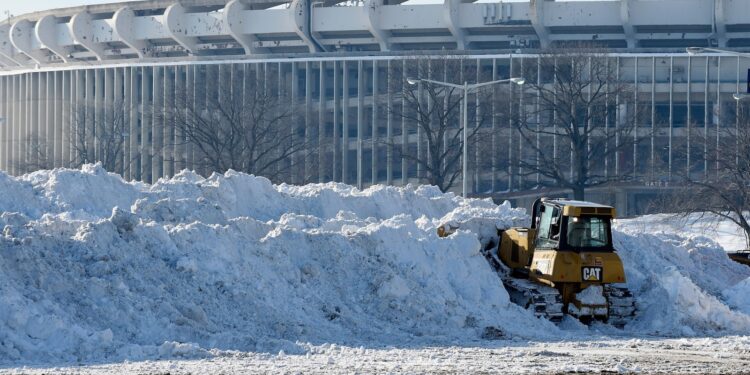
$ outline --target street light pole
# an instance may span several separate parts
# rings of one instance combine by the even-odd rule
[[[468,196],[468,126],[467,127],[468,121],[468,91],[469,91],[467,81],[464,84],[464,94],[462,106],[463,112],[463,147],[462,170],[462,194],[463,198],[467,198]]]
[[[419,79],[407,78],[407,83],[414,85],[420,82],[430,83],[450,87],[461,90],[463,90],[462,117],[463,122],[462,127],[463,150],[462,171],[462,197],[468,198],[468,181],[467,177],[468,173],[468,95],[470,91],[474,91],[486,86],[502,83],[513,83],[519,85],[525,84],[525,79],[521,77],[513,77],[507,79],[497,80],[469,85],[467,81],[462,85],[427,79]]]

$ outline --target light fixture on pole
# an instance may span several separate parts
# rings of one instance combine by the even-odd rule
[[[728,54],[741,57],[746,57],[750,58],[750,53],[745,53],[722,49],[705,47],[687,47],[686,50],[687,54],[693,56],[702,54],[707,52],[711,52]]]
[[[468,198],[468,180],[467,176],[468,166],[468,107],[468,94],[486,86],[503,83],[513,83],[520,86],[525,83],[524,77],[513,77],[505,79],[473,84],[466,82],[462,85],[427,79],[418,79],[407,77],[406,82],[411,85],[415,85],[422,82],[451,87],[456,89],[463,90],[462,116],[463,120],[462,128],[463,136],[462,185],[462,197]]]
[[[701,54],[707,52],[711,52],[727,54],[735,56],[740,57],[750,58],[750,53],[745,53],[715,48],[697,47],[687,47],[686,50],[687,53],[692,56]],[[750,98],[750,69],[748,69],[748,73],[747,90],[745,93],[737,92],[732,95],[735,100],[741,100],[745,99]]]

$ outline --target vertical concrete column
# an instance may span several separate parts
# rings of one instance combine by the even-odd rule
[[[33,135],[31,140],[30,167],[30,171],[36,170],[46,166],[46,161],[47,125],[49,110],[47,106],[47,72],[40,72],[35,74],[33,111],[36,118],[32,123],[33,131]]]
[[[417,120],[414,124],[416,131],[416,154],[417,160],[424,160],[423,133],[421,123],[423,120],[422,115],[422,111],[416,114]],[[425,83],[420,81],[417,85],[417,100],[419,108],[423,108],[424,104],[424,87]],[[416,177],[417,183],[421,183],[421,180],[424,176],[422,163],[416,162]],[[417,68],[416,76],[424,79],[425,75],[422,71],[422,64],[416,60]],[[426,75],[429,79],[429,68]]]
[[[171,113],[172,109],[175,108],[175,78],[176,68],[172,67],[166,67],[164,73],[164,97],[163,114],[164,124],[162,161],[163,159],[163,176],[170,177],[174,175],[175,157],[174,149],[175,141],[175,132],[174,124]]]
[[[53,92],[54,100],[53,109],[54,113],[53,134],[54,141],[52,149],[52,163],[54,167],[62,167],[63,125],[64,120],[63,113],[63,95],[64,91],[63,86],[63,72],[56,72],[53,73]]]
[[[186,102],[187,98],[186,91],[187,66],[179,66],[175,68],[176,77],[175,78],[175,111],[180,111],[182,113],[176,113],[174,121],[179,121],[187,109]],[[186,168],[185,147],[185,138],[184,127],[175,125],[175,132],[174,155],[175,162],[174,166],[175,170],[176,174]]]
[[[391,80],[392,70],[391,64],[393,60],[389,59],[386,66],[386,136],[387,140],[386,161],[386,183],[388,186],[393,185],[393,131],[392,98]]]
[[[19,114],[19,83],[20,75],[16,75],[11,77],[10,87],[11,86],[9,98],[11,98],[11,117],[9,122],[8,120],[9,128],[9,134],[8,138],[10,141],[8,145],[7,155],[8,171],[12,174],[16,174],[15,165],[15,155],[20,144],[17,140],[16,130]]]
[[[75,99],[73,107],[72,119],[72,123],[74,130],[73,134],[74,140],[73,144],[72,167],[76,167],[86,162],[86,157],[85,153],[86,145],[86,126],[87,120],[86,83],[86,77],[89,71],[81,71],[79,70],[75,72]]]
[[[211,119],[215,121],[215,112],[217,109],[213,106],[212,98],[219,96],[219,90],[222,86],[221,82],[219,82],[221,74],[220,73],[221,66],[209,65],[206,68],[206,73],[204,77],[204,85],[205,89],[201,98],[203,105]],[[213,166],[209,164],[207,158],[203,158],[201,162],[202,166],[202,173],[207,176],[214,172]]]
[[[122,105],[122,135],[123,139],[122,152],[122,175],[124,179],[131,180],[130,160],[131,128],[131,108],[132,104],[131,99],[132,92],[131,79],[131,67],[123,67],[121,72],[122,76],[122,95],[121,99]]]
[[[27,118],[26,122],[27,126],[24,138],[26,146],[26,151],[22,156],[24,163],[24,174],[33,171],[37,165],[37,150],[36,145],[38,137],[39,113],[39,106],[40,102],[39,91],[39,78],[41,73],[30,73],[28,76],[27,88],[28,87],[26,106]]]
[[[4,130],[8,128],[9,115],[7,102],[8,104],[9,97],[7,94],[7,84],[8,76],[0,76],[0,169],[7,172],[5,151],[8,146],[8,138]]]
[[[55,89],[56,79],[55,72],[47,72],[45,79],[46,80],[45,91],[47,113],[45,145],[45,168],[53,168],[55,165],[55,146],[58,140],[55,135],[55,122],[59,117],[57,116],[56,109],[57,97]]]
[[[471,185],[473,188],[473,193],[479,191],[480,181],[480,171],[479,167],[480,159],[480,148],[478,144],[479,140],[474,140],[474,157],[472,169],[473,183]],[[478,90],[475,95],[475,119],[474,123],[475,128],[479,128],[481,124],[480,121],[482,114],[482,108],[480,100],[481,96]],[[479,83],[481,79],[481,60],[477,57],[476,64],[476,77],[475,82]],[[482,137],[481,130],[476,130],[475,137]],[[537,135],[537,146],[538,144],[538,133]]]
[[[163,67],[155,67],[153,70],[153,84],[152,88],[153,92],[152,117],[152,131],[151,166],[152,170],[151,175],[151,183],[155,182],[163,176],[163,162],[162,157],[164,124],[163,123],[164,87],[164,80],[165,72]]]
[[[126,166],[126,160],[125,151],[129,136],[127,119],[129,115],[125,102],[125,96],[124,92],[126,83],[125,78],[125,68],[114,68],[114,87],[113,106],[115,126],[117,132],[116,136],[119,143],[117,147],[118,151],[116,155],[115,171],[123,177]]]
[[[535,104],[537,137],[536,138],[536,150],[541,150],[540,137],[541,132],[542,134],[542,127],[544,126],[541,122],[541,90],[538,88],[536,92]],[[536,178],[536,185],[539,186],[541,182],[541,174],[539,173],[540,167],[540,156],[538,151],[535,156]],[[542,83],[541,72],[541,57],[538,56],[536,60],[537,70],[536,83]],[[493,120],[494,122],[494,115]]]
[[[51,161],[51,146],[53,139],[51,130],[52,114],[52,109],[50,105],[51,99],[51,93],[48,88],[51,81],[49,72],[40,72],[38,75],[38,103],[37,108],[40,113],[38,122],[37,123],[38,141],[36,146],[38,150],[35,152],[37,164],[34,169],[50,168],[49,161]]]
[[[99,159],[110,172],[114,172],[114,152],[117,146],[115,142],[118,138],[120,134],[115,134],[116,130],[114,124],[114,107],[113,109],[114,83],[113,71],[110,67],[102,71],[103,80],[102,84],[103,92],[97,96],[102,98],[102,105],[100,110],[103,121],[99,127],[103,132],[96,135],[99,140],[101,153]]]
[[[497,177],[498,165],[497,161],[498,157],[497,148],[497,126],[496,115],[497,111],[496,104],[498,92],[498,85],[492,85],[491,105],[490,109],[492,114],[491,119],[491,149],[490,153],[491,163],[491,192],[495,193],[497,189]],[[492,59],[492,79],[493,81],[498,79],[497,59]],[[537,104],[539,99],[537,97]]]
[[[309,176],[312,176],[312,132],[313,134],[312,125],[312,87],[313,83],[312,76],[312,69],[310,61],[305,61],[305,119],[304,140],[305,144],[304,151],[304,170],[302,174],[302,183],[305,183],[309,181]]]
[[[591,106],[587,106],[587,128],[591,129],[592,125],[591,112]],[[589,56],[587,60],[588,64],[588,76],[592,77],[593,58]],[[594,85],[588,85],[587,90],[587,96],[586,101],[591,102],[592,95],[593,91],[592,86]],[[587,151],[590,155],[591,145],[591,136],[589,136],[586,143]],[[591,171],[591,159],[587,155],[586,160],[586,168]]]
[[[185,97],[185,117],[187,121],[189,119],[190,113],[194,113],[195,107],[195,78],[196,70],[193,65],[188,65],[186,68],[186,79],[185,88],[186,92]],[[194,149],[193,143],[190,139],[186,139],[184,148],[185,158],[185,168],[191,170],[195,170],[194,156],[193,147]]]
[[[148,112],[152,102],[150,96],[153,84],[152,80],[153,68],[143,67],[141,71],[141,107],[140,150],[140,179],[145,182],[152,183],[152,161],[151,153],[152,131],[152,118]]]
[[[11,144],[11,139],[8,134],[11,124],[11,100],[12,100],[10,88],[11,76],[2,76],[0,79],[0,102],[2,106],[2,112],[0,116],[3,120],[0,120],[0,169],[6,173],[9,173],[8,164],[8,157],[7,152]]]
[[[408,182],[408,159],[403,155],[406,155],[408,151],[408,135],[405,115],[406,107],[406,98],[402,95],[400,114],[401,116],[401,179],[402,185],[406,185]],[[406,60],[402,58],[402,65],[401,90],[402,90],[408,76]]]
[[[716,119],[716,155],[715,172],[718,174],[720,170],[720,140],[721,134],[722,116],[721,93],[721,75],[722,57],[717,55],[717,58],[716,91],[715,117]]]
[[[15,94],[14,87],[14,76],[5,76],[3,89],[0,93],[3,93],[5,104],[5,121],[0,128],[5,140],[2,144],[2,148],[0,152],[3,156],[2,170],[9,174],[11,173],[11,165],[10,161],[11,157],[11,151],[13,146],[12,129],[14,118],[13,120],[14,98]]]
[[[349,139],[349,104],[349,74],[347,61],[345,59],[342,63],[342,94],[343,98],[342,117],[342,170],[341,183],[347,183],[348,179],[348,161]]]
[[[18,147],[14,150],[15,154],[13,159],[14,165],[14,174],[19,175],[24,173],[23,164],[26,151],[25,142],[26,144],[27,122],[28,86],[28,73],[19,76],[19,81],[18,85],[19,89],[18,96],[18,115],[16,131],[14,137],[14,138],[18,143]]]
[[[21,114],[21,96],[22,92],[21,85],[23,75],[17,75],[13,77],[13,86],[12,90],[13,94],[13,107],[10,134],[10,138],[12,141],[9,148],[10,154],[8,158],[10,165],[10,172],[15,175],[18,174],[18,155],[20,151],[21,142],[20,139],[20,132],[22,115]]]
[[[217,95],[216,88],[218,69],[214,66],[209,65],[205,67],[205,73],[200,77],[203,89],[202,92],[200,89],[197,101],[201,104],[201,108],[204,109],[208,116],[213,117],[213,112],[215,109],[210,101],[213,96]],[[212,172],[208,164],[208,160],[201,154],[197,159],[201,173],[207,176]]]
[[[692,125],[691,123],[692,119],[691,112],[692,76],[692,56],[688,55],[687,80],[687,98],[686,103],[687,107],[686,124],[686,152],[686,175],[690,177],[691,161],[691,135]],[[635,145],[634,147],[634,155],[635,153]]]
[[[9,138],[6,133],[6,130],[9,126],[9,107],[8,103],[10,98],[7,92],[9,76],[0,76],[0,170],[7,172],[8,170],[6,164],[7,160],[5,152],[9,145]]]
[[[95,69],[94,72],[95,81],[94,96],[94,131],[93,135],[95,147],[94,150],[94,162],[101,162],[105,161],[105,154],[104,156],[107,129],[106,128],[108,119],[105,115],[105,105],[104,100],[105,94],[105,90],[104,86],[106,78],[105,76],[107,69]]]
[[[32,127],[35,122],[31,122],[34,120],[38,120],[38,112],[33,108],[34,94],[34,73],[28,73],[24,75],[24,92],[22,105],[23,125],[21,136],[21,153],[19,154],[20,174],[27,173],[29,170],[29,160],[31,135],[33,134]]]
[[[703,141],[704,146],[703,153],[703,165],[704,179],[707,180],[708,178],[708,172],[709,168],[708,163],[708,136],[709,110],[709,105],[710,71],[710,57],[706,56],[705,59],[705,66],[704,89],[704,118]],[[652,140],[654,136],[652,131]]]
[[[96,143],[95,145],[96,109],[95,92],[96,84],[96,71],[92,69],[86,71],[84,84],[86,85],[84,110],[85,112],[85,137],[84,160],[81,162],[89,163],[94,162],[96,153],[95,154]]]
[[[12,167],[13,149],[16,144],[15,138],[13,136],[13,132],[16,120],[15,116],[16,110],[16,96],[17,98],[16,84],[17,76],[5,76],[6,83],[4,92],[6,96],[7,114],[5,122],[3,125],[3,131],[6,140],[1,151],[4,156],[3,170],[10,174],[12,173]]]
[[[668,177],[671,182],[672,176],[673,148],[674,118],[673,108],[674,102],[673,103],[674,90],[674,57],[670,57],[669,86],[669,134],[668,143],[669,147],[668,152]]]
[[[318,182],[321,183],[326,182],[325,163],[327,149],[325,140],[326,126],[326,67],[325,61],[319,61],[319,98],[318,121],[318,139],[317,143],[318,161]]]
[[[71,147],[72,133],[71,118],[73,111],[72,112],[73,94],[73,88],[72,71],[64,71],[62,74],[62,95],[63,99],[62,104],[62,116],[61,139],[62,143],[61,150],[61,167],[70,167],[71,161],[71,153],[73,148]]]
[[[358,189],[363,189],[363,177],[364,171],[363,156],[364,120],[364,96],[366,88],[364,77],[363,61],[358,59],[357,70],[357,141],[357,185]]]
[[[635,125],[633,129],[633,175],[638,169],[638,126],[640,125],[638,122],[638,93],[640,89],[638,87],[639,80],[638,77],[638,56],[636,56],[634,60],[635,60],[635,77],[633,80],[634,93],[633,104],[633,121]],[[620,176],[616,171],[614,176]],[[607,121],[609,121],[609,116],[607,116]],[[606,170],[605,171],[605,177],[607,177]]]
[[[332,153],[332,171],[333,181],[339,181],[339,176],[340,169],[338,164],[339,160],[338,155],[340,134],[339,121],[339,109],[340,105],[339,92],[340,85],[339,70],[339,62],[333,60],[333,130]]]
[[[508,104],[509,102],[508,115],[508,147],[507,145],[508,153],[508,178],[507,191],[512,191],[513,187],[513,181],[514,177],[513,168],[513,137],[514,133],[513,114],[513,105],[514,91],[512,84],[508,93],[509,97]],[[509,59],[509,77],[514,77],[513,64],[513,56],[511,55]]]
[[[291,103],[295,108],[299,108],[298,97],[299,97],[298,88],[298,72],[297,63],[291,61],[291,79],[290,85]],[[294,184],[299,182],[298,177],[297,179],[300,153],[298,149],[290,155],[291,162],[290,173],[290,183]],[[296,110],[292,113],[291,120],[291,138],[295,143],[297,140],[298,119],[297,112]]]
[[[126,93],[127,100],[127,110],[129,114],[128,119],[128,148],[127,161],[129,165],[127,175],[129,180],[140,180],[139,167],[140,152],[139,137],[140,131],[138,122],[139,118],[138,107],[139,109],[139,93],[138,84],[140,81],[138,75],[140,69],[136,67],[130,67],[128,70],[128,78],[129,84],[127,85],[128,89]]]
[[[655,166],[656,161],[655,148],[656,126],[655,103],[656,81],[656,58],[652,56],[651,83],[651,152],[650,156],[651,162],[651,170],[652,178],[655,179],[656,173]],[[707,79],[706,84],[707,88],[709,84]]]
[[[525,189],[526,179],[524,169],[522,165],[522,161],[524,157],[524,150],[525,148],[522,135],[519,130],[518,135],[518,148],[517,152],[518,162],[517,166],[518,170],[517,176],[518,186],[519,190]],[[523,86],[518,88],[519,92],[518,99],[518,113],[520,120],[526,122],[525,109],[525,97],[524,93],[525,91]],[[520,59],[520,71],[525,72],[525,58],[521,57]],[[572,160],[573,155],[571,146],[571,177],[573,172],[572,167]]]
[[[552,85],[555,86],[552,90],[554,95],[553,102],[552,120],[553,126],[553,133],[556,134],[552,136],[553,146],[553,150],[552,155],[554,159],[557,159],[558,151],[558,136],[556,135],[557,131],[557,123],[558,115],[556,107],[557,105],[557,100],[556,96],[557,90],[557,85]],[[557,82],[557,75],[558,65],[557,58],[553,58],[553,67],[554,71],[552,79],[552,82]],[[608,158],[605,158],[605,176],[608,169],[606,165]],[[609,64],[610,58],[607,61],[607,68],[609,68]],[[609,97],[607,97],[607,103],[609,103]],[[608,123],[604,126],[607,126],[607,132],[608,130]]]
[[[125,179],[131,181],[136,180],[135,172],[138,170],[135,164],[135,156],[137,148],[137,123],[138,118],[137,107],[137,68],[133,67],[124,67],[123,89],[123,108],[124,112],[123,125],[124,142],[123,149],[123,175]]]
[[[379,140],[378,133],[378,122],[379,118],[378,114],[379,88],[379,74],[378,61],[373,59],[372,64],[372,93],[371,116],[372,121],[371,124],[371,185],[375,185],[378,181],[378,149],[377,144]]]
[[[276,64],[276,84],[277,102],[280,103],[285,99],[286,92],[286,88],[283,82],[283,65],[281,61]],[[279,159],[276,163],[276,171],[277,179],[283,179],[283,167],[286,162],[285,160],[281,160]],[[268,72],[267,66],[268,67],[267,63],[264,63],[264,71]],[[264,85],[268,86],[267,85],[268,79],[264,79]],[[280,116],[282,112],[281,107],[278,111],[278,115]]]

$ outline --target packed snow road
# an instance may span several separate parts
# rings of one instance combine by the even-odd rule
[[[0,370],[48,372],[57,367],[64,371],[201,372],[237,372],[249,368],[271,371],[356,371],[360,365],[363,372],[425,372],[512,371],[517,372],[632,371],[733,372],[746,367],[750,324],[750,268],[732,262],[713,238],[687,232],[654,232],[636,219],[615,223],[613,239],[625,266],[627,285],[637,300],[638,315],[621,330],[601,325],[591,329],[570,320],[555,325],[510,302],[508,294],[480,251],[482,244],[500,228],[524,225],[530,220],[523,209],[444,194],[432,187],[372,187],[363,191],[337,183],[300,186],[274,185],[265,179],[233,172],[204,178],[188,171],[150,185],[128,182],[90,164],[81,170],[42,171],[18,177],[0,175]],[[451,221],[470,229],[440,239],[435,229]],[[502,340],[483,340],[488,331]]]
[[[307,374],[400,373],[420,374],[493,373],[663,373],[700,374],[729,373],[746,373],[750,367],[750,337],[727,337],[719,339],[674,339],[632,338],[539,342],[511,341],[482,341],[456,346],[369,349],[362,347],[349,347],[333,345],[310,346],[305,354],[264,354],[241,352],[214,352],[210,358],[183,360],[178,359],[64,367],[28,367],[20,369],[0,370],[0,373],[47,374],[51,372],[89,374],[119,373],[124,374],[165,373],[174,374],[200,374],[215,373],[230,374],[261,373],[288,374],[303,373]]]

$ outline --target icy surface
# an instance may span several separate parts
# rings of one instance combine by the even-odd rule
[[[0,228],[0,363],[6,366],[177,358],[202,359],[230,353],[310,353],[310,348],[328,344],[372,348],[483,345],[487,326],[494,330],[493,339],[556,340],[586,335],[587,327],[570,324],[557,327],[510,303],[507,293],[479,251],[502,228],[527,224],[526,211],[486,200],[466,200],[430,187],[373,187],[363,191],[338,183],[301,186],[273,185],[266,179],[232,172],[203,178],[188,171],[153,185],[129,183],[97,166],[86,166],[81,170],[42,171],[15,178],[0,173]],[[744,335],[750,333],[750,316],[734,302],[745,289],[737,283],[750,277],[750,269],[729,261],[717,244],[704,237],[644,233],[639,227],[618,226],[614,239],[626,266],[628,284],[638,301],[639,317],[626,327],[626,335]],[[461,227],[454,235],[439,239],[435,229],[448,223]]]

